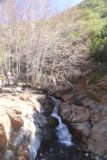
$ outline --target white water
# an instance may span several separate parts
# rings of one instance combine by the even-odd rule
[[[54,117],[58,120],[59,123],[57,127],[56,128],[56,134],[60,143],[65,144],[67,146],[72,146],[73,145],[72,141],[72,137],[66,125],[62,122],[61,118],[58,114],[58,107],[60,104],[60,100],[56,99],[53,97],[52,98],[52,99],[54,103],[54,110],[52,114],[50,115]]]

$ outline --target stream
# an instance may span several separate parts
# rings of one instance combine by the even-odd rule
[[[72,146],[73,145],[72,141],[72,137],[71,134],[68,129],[66,125],[62,122],[61,118],[58,114],[58,108],[60,104],[60,100],[58,100],[53,97],[52,96],[52,100],[54,104],[54,110],[52,114],[51,115],[51,116],[56,118],[58,121],[58,126],[55,128],[56,132],[55,131],[57,138],[57,139],[59,142],[60,143],[65,145],[66,146]]]
[[[51,117],[56,119],[58,124],[57,125],[57,126],[52,129],[53,137],[52,136],[51,140],[47,138],[47,140],[42,139],[42,143],[40,138],[40,141],[36,142],[35,149],[36,147],[36,155],[38,150],[40,151],[39,152],[35,160],[52,160],[52,157],[56,160],[56,156],[54,158],[53,153],[55,156],[56,154],[58,159],[58,156],[57,154],[59,154],[60,156],[59,151],[63,156],[63,151],[67,149],[72,147],[73,146],[72,137],[72,136],[66,125],[63,123],[61,118],[58,114],[58,108],[61,103],[61,101],[60,100],[53,97],[50,97],[52,101],[54,107],[53,111],[50,116]],[[60,159],[62,159],[62,156],[61,156]],[[40,146],[40,142],[41,142],[41,146]],[[39,150],[39,147],[41,148]],[[47,133],[48,135],[48,130]]]
[[[50,116],[51,117],[55,118],[58,122],[57,126],[55,126],[52,130],[52,134],[53,132],[51,139],[50,138],[45,139],[43,138],[38,152],[37,156],[35,160],[93,160],[92,155],[91,153],[88,153],[82,150],[78,144],[73,142],[72,136],[66,124],[64,124],[61,118],[58,113],[58,109],[61,102],[60,100],[53,97],[51,97],[52,102],[54,107],[53,111]],[[47,136],[49,134],[48,130],[47,132]]]
[[[53,111],[50,116],[50,117],[55,119],[58,122],[56,126],[52,128],[51,129],[51,133],[49,128],[45,128],[45,135],[44,137],[44,133],[43,129],[42,132],[38,135],[41,137],[40,134],[42,135],[42,139],[40,138],[39,140],[35,141],[36,142],[35,145],[36,146],[35,149],[36,156],[35,160],[92,160],[91,155],[90,153],[87,153],[81,150],[81,149],[78,144],[73,143],[72,136],[66,124],[64,124],[61,118],[58,113],[58,109],[61,102],[60,100],[53,97],[50,97],[52,101],[54,107]],[[31,160],[33,160],[32,158]],[[50,135],[52,136],[49,136]]]

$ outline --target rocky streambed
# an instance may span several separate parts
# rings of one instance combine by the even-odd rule
[[[56,98],[50,95],[42,94],[21,93],[15,94],[1,94],[0,97],[0,160],[107,160],[106,154],[107,152],[106,137],[106,104],[102,104],[95,101],[89,98],[86,94],[82,92],[78,89],[69,88],[62,91],[57,91],[53,94],[58,97]]]
[[[83,151],[76,141],[74,139],[73,141],[72,135],[69,130],[66,124],[65,125],[58,113],[59,108],[61,101],[53,97],[51,97],[52,102],[54,106],[54,107],[53,111],[50,116],[55,118],[58,121],[56,125],[52,130],[53,131],[53,135],[52,139],[46,138],[48,139],[43,139],[38,155],[36,159],[37,160],[95,160],[100,159],[99,157],[90,152]]]

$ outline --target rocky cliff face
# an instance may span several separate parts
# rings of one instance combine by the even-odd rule
[[[83,88],[79,86],[80,85],[75,86],[67,92],[68,91],[63,90],[63,92],[57,92],[56,91],[56,95],[60,97],[63,101],[62,105],[60,107],[60,113],[64,121],[67,123],[74,135],[79,141],[85,149],[101,156],[107,157],[107,143],[106,145],[107,138],[107,103],[106,98],[107,100],[107,95],[105,91],[107,86],[106,81],[106,77],[104,77],[100,82],[93,86],[91,86],[86,89],[86,87],[83,91]],[[103,87],[103,91],[102,89]],[[87,89],[87,93],[86,91]]]

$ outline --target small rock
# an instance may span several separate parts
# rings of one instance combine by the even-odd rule
[[[100,160],[100,157],[96,156],[96,160]]]
[[[39,114],[36,119],[36,124],[38,124],[40,128],[43,128],[47,126],[48,122],[46,118],[46,117],[41,114]]]
[[[49,148],[51,149],[48,151],[53,152],[54,151],[53,148]]]
[[[13,152],[10,150],[6,151],[6,152],[4,156],[4,160],[13,160],[15,158]]]
[[[24,101],[28,101],[30,99],[30,95],[24,94],[23,93],[20,97],[21,100]]]
[[[41,152],[40,154],[41,158],[43,155]]]
[[[10,115],[11,122],[12,126],[15,131],[19,131],[19,130],[23,124],[23,121],[21,117],[22,116],[16,115],[12,114],[14,115]]]
[[[54,127],[58,126],[59,122],[58,122],[57,118],[53,117],[49,117],[48,120],[48,124],[49,122],[50,127]]]
[[[64,153],[61,149],[60,152],[62,155]]]
[[[90,155],[87,153],[85,153],[85,157],[88,157]]]

